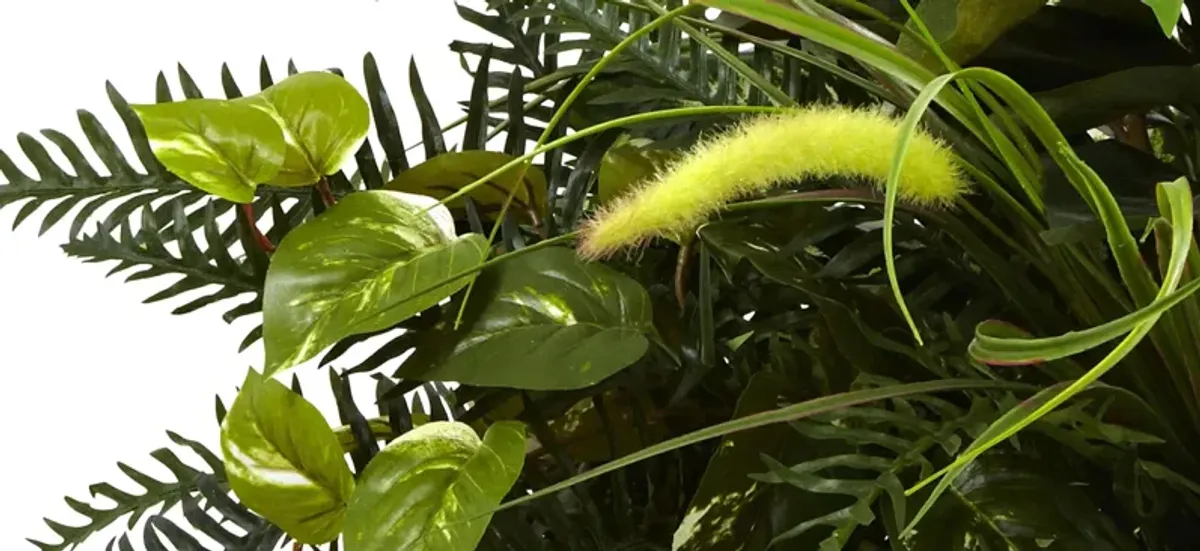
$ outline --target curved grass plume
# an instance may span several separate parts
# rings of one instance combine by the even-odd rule
[[[728,132],[702,141],[645,185],[604,207],[583,229],[579,250],[582,257],[602,258],[626,247],[637,246],[657,236],[681,236],[689,233],[728,202],[762,192],[780,184],[811,178],[842,176],[864,179],[882,191],[891,167],[892,155],[901,136],[900,120],[875,109],[857,109],[829,106],[787,110],[751,119]],[[965,182],[949,148],[920,129],[909,144],[898,192],[900,202],[929,207],[948,206],[967,189]]]

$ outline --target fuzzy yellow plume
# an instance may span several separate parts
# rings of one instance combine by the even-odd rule
[[[656,236],[680,236],[692,231],[729,201],[764,191],[776,185],[811,178],[842,176],[864,179],[882,190],[888,176],[900,132],[900,121],[878,110],[822,106],[755,118],[722,135],[701,142],[642,187],[614,201],[586,224],[579,247],[580,255],[590,258],[604,257],[624,247],[636,246]],[[911,140],[902,169],[898,197],[902,202],[924,206],[947,206],[965,191],[965,183],[948,147],[920,130]]]

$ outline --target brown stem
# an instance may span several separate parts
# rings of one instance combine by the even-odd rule
[[[325,206],[330,207],[336,203],[336,200],[331,191],[326,177],[322,176],[316,185],[318,191]]]
[[[694,238],[687,240],[682,246],[678,254],[674,280],[675,286],[675,297],[682,313],[685,309],[686,299],[687,277],[691,254],[694,248]]]
[[[266,253],[273,253],[276,248],[269,238],[262,233],[257,226],[256,219],[253,207],[253,203],[245,203],[240,206],[244,214],[255,241],[261,250]]]

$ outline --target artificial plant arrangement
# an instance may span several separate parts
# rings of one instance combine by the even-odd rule
[[[125,467],[141,494],[98,483],[91,491],[113,502],[107,507],[67,500],[87,524],[48,523],[62,543],[33,542],[41,550],[69,549],[128,514],[131,530],[150,509],[139,543],[147,549],[273,549],[282,544],[354,550],[1047,549],[1185,550],[1200,536],[1200,374],[1200,264],[1190,186],[1200,160],[1195,35],[1179,0],[1084,2],[949,0],[705,0],[694,5],[648,0],[514,0],[459,12],[499,38],[496,44],[452,43],[475,78],[463,119],[443,128],[434,115],[414,64],[409,68],[413,99],[422,121],[423,162],[411,164],[373,56],[364,58],[365,98],[337,70],[298,72],[275,84],[264,62],[260,93],[245,96],[226,70],[224,100],[206,99],[181,67],[184,100],[174,101],[161,74],[157,104],[131,105],[109,87],[145,171],[135,171],[93,116],[81,111],[80,121],[107,174],[90,165],[69,137],[46,131],[72,165],[69,173],[30,135],[18,141],[39,175],[31,178],[0,153],[0,206],[24,200],[18,224],[47,204],[43,230],[74,214],[66,252],[90,261],[113,261],[134,280],[178,273],[184,277],[147,300],[167,300],[206,288],[176,309],[180,314],[244,296],[224,317],[262,316],[242,347],[262,339],[265,355],[228,407],[218,401],[221,453],[172,433],[172,440],[205,460],[201,471],[166,449],[152,453],[176,478],[165,482]],[[282,375],[312,358],[327,370],[338,404],[336,428]],[[348,378],[374,376],[379,414],[368,417],[353,404]],[[374,350],[355,366],[343,363],[349,349]],[[462,126],[460,148],[447,148],[445,132]],[[161,516],[179,504],[189,529]],[[134,550],[138,537],[109,541],[108,549]],[[1065,35],[1078,42],[1047,51],[1047,39]]]

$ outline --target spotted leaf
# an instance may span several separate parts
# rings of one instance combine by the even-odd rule
[[[285,140],[281,129],[270,116],[246,104],[221,100],[198,99],[179,102],[131,106],[145,128],[153,154],[173,173],[198,188],[233,202],[248,203],[253,199],[257,185],[269,181],[279,173],[285,157]]]
[[[276,186],[302,186],[314,184],[322,176],[333,174],[349,161],[365,139],[369,128],[370,113],[367,103],[351,84],[338,75],[319,71],[296,74],[254,96],[240,99],[236,101],[265,112],[282,128],[287,147],[285,159],[277,175],[270,182]]]
[[[345,547],[347,551],[471,551],[476,548],[491,518],[489,512],[497,506],[517,480],[523,466],[526,446],[524,428],[519,422],[502,422],[492,425],[481,440],[469,426],[454,422],[430,422],[406,433],[393,441],[373,459],[362,474],[361,482],[348,507],[345,528]]]
[[[401,377],[425,380],[449,380],[476,386],[493,386],[540,390],[576,389],[590,386],[634,363],[645,353],[648,343],[645,333],[653,329],[648,294],[637,282],[605,266],[581,261],[569,248],[548,248],[503,262],[481,274],[469,301],[461,328],[451,329],[459,304],[452,302],[445,317],[450,320],[426,340],[401,368]]]
[[[432,306],[459,290],[475,276],[465,276],[423,293],[432,286],[483,261],[487,251],[487,241],[477,233],[455,238],[452,216],[432,198],[390,191],[368,191],[348,195],[319,217],[291,231],[276,251],[266,278],[264,301],[264,342],[266,350],[267,375],[305,361],[344,337],[385,329]]]
[[[230,486],[242,503],[284,530],[297,541],[310,544],[320,544],[334,539],[340,532],[343,517],[355,484],[336,436],[319,411],[302,397],[275,380],[265,379],[251,370],[221,425],[221,444]]]

